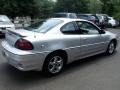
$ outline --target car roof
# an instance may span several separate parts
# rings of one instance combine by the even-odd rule
[[[106,14],[96,14],[98,15],[107,16],[108,18],[108,15]]]
[[[71,13],[63,12],[59,12],[57,13],[53,13],[56,14],[74,14],[76,13]]]
[[[8,17],[5,15],[0,15],[0,17],[5,17],[3,16]]]
[[[96,15],[94,14],[76,14],[79,15]]]
[[[94,14],[77,14],[77,16],[83,16],[92,17],[92,16],[96,18],[96,15]]]
[[[61,20],[65,22],[66,22],[79,21],[85,21],[90,22],[88,20],[80,19],[76,18],[78,19],[68,18],[50,18],[53,19]]]

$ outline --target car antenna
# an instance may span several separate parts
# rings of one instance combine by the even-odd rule
[[[36,38],[35,31],[35,29],[33,30],[34,34],[34,38]]]
[[[35,31],[34,29],[34,38],[36,38]]]

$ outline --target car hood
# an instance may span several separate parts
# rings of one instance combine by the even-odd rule
[[[106,31],[106,34],[110,36],[110,37],[114,39],[118,39],[119,37],[119,35],[111,32],[110,31]]]

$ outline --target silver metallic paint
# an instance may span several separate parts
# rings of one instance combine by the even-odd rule
[[[66,52],[68,56],[68,61],[67,63],[73,62],[73,61],[84,58],[90,56],[105,52],[107,49],[109,43],[112,39],[116,39],[116,35],[111,33],[107,31],[106,32],[105,34],[86,35],[79,34],[75,35],[67,35],[63,34],[60,30],[61,27],[67,23],[75,21],[83,21],[91,23],[91,22],[79,19],[69,19],[61,18],[57,18],[55,19],[60,19],[64,21],[64,22],[53,28],[49,31],[46,33],[39,33],[23,30],[24,29],[19,30],[11,31],[17,34],[9,34],[9,30],[6,35],[6,40],[2,42],[3,51],[6,55],[7,60],[12,62],[13,61],[18,62],[16,63],[8,63],[22,71],[35,70],[42,70],[43,65],[46,57],[47,57],[47,55],[57,50],[62,50]],[[21,38],[23,38],[29,41],[33,44],[34,48],[34,50],[27,51],[21,50],[18,49],[14,47],[15,42]],[[22,67],[18,65],[22,64]],[[97,27],[96,24],[95,26]]]

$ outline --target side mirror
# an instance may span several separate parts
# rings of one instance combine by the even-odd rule
[[[100,35],[101,34],[105,34],[105,31],[101,29],[102,30],[99,30]]]

